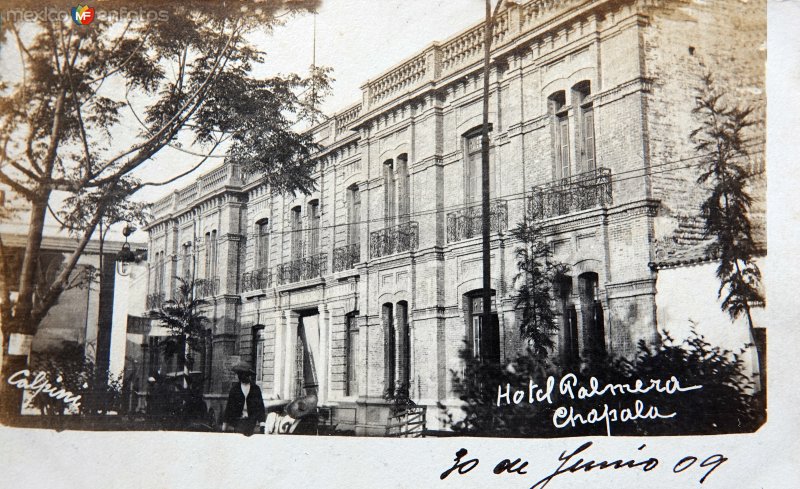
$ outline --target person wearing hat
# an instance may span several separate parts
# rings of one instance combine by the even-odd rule
[[[249,363],[242,361],[232,367],[232,371],[237,374],[238,382],[235,382],[230,390],[223,417],[222,431],[232,430],[249,436],[254,433],[257,427],[260,433],[266,423],[266,413],[260,389],[252,380],[255,374]]]

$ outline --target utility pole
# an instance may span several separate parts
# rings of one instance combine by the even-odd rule
[[[491,263],[490,236],[491,230],[490,197],[489,124],[489,83],[491,60],[491,45],[493,37],[495,20],[500,9],[504,4],[519,5],[519,0],[498,0],[493,10],[491,4],[491,0],[485,0],[484,51],[483,78],[483,110],[481,140],[482,196],[482,247],[483,281],[483,311],[482,318],[483,328],[481,340],[481,357],[486,354],[489,340],[495,341],[488,332],[494,330],[492,323]]]
[[[481,357],[485,356],[491,331],[493,331],[492,318],[491,267],[490,232],[490,172],[489,149],[489,86],[491,42],[493,35],[494,19],[504,0],[498,0],[493,12],[491,5],[491,0],[485,0],[484,51],[483,80],[483,109],[481,143],[482,189],[482,233],[483,313],[481,339]]]

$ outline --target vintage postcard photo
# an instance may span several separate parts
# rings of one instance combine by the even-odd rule
[[[766,111],[767,5],[766,0],[480,0],[412,2],[294,0],[33,2],[0,3],[0,326],[2,330],[2,425],[33,430],[204,432],[217,437],[289,435],[410,438],[492,437],[529,438],[714,435],[757,432],[768,420],[767,293],[763,273],[767,256]],[[698,460],[708,473],[727,460],[721,455]]]

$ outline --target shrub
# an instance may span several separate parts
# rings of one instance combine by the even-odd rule
[[[592,408],[602,412],[604,403],[611,409],[632,408],[637,400],[641,400],[648,406],[655,406],[664,415],[676,413],[675,417],[663,419],[639,419],[634,421],[611,423],[611,435],[676,435],[750,432],[755,430],[766,420],[763,399],[753,394],[753,382],[746,374],[741,352],[736,353],[711,345],[694,329],[685,341],[678,343],[665,332],[659,346],[649,347],[642,341],[633,359],[606,358],[578,371],[567,371],[557,364],[536,356],[529,351],[504,364],[483,362],[471,357],[466,349],[461,352],[466,366],[463,374],[453,373],[455,388],[463,403],[464,418],[455,422],[451,413],[447,413],[452,429],[462,434],[511,437],[545,437],[607,435],[605,422],[558,429],[553,425],[553,415],[559,406],[572,407],[576,413],[587,415]],[[560,377],[573,372],[579,385],[588,386],[592,376],[601,384],[632,384],[640,378],[647,386],[651,379],[667,380],[673,376],[685,387],[700,385],[701,389],[669,394],[652,391],[645,394],[606,395],[587,399],[571,399],[557,393]],[[527,402],[527,392],[529,380],[542,387],[546,384],[549,375],[557,381],[552,403]],[[518,404],[497,404],[499,385],[505,390],[506,383],[513,389],[526,390],[525,399]]]

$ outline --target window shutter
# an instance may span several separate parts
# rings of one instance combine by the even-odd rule
[[[565,116],[559,119],[560,134],[561,164],[561,177],[566,178],[570,176],[569,139],[569,129],[568,118]]]
[[[586,157],[586,166],[587,172],[596,169],[594,136],[593,109],[587,109],[584,114],[584,134],[585,138],[584,145]]]

